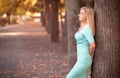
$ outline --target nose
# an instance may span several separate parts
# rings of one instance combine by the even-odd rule
[[[78,17],[80,18],[81,15],[79,13]]]

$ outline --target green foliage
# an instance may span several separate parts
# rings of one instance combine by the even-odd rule
[[[40,12],[45,11],[45,0],[38,0],[33,7],[29,8],[29,11],[34,12]]]
[[[44,2],[43,4],[44,0],[37,0],[37,2],[35,3],[34,4],[33,6],[33,1],[35,2],[35,0],[5,0],[0,0],[0,16],[1,16],[5,13],[8,15],[12,14],[16,15],[14,14],[19,14],[20,15],[25,14],[26,11],[36,12],[40,12],[40,10],[43,10],[44,6]]]
[[[14,5],[14,0],[0,0],[0,16],[4,14],[5,12],[7,14],[14,13],[15,8]],[[11,6],[11,4],[12,4],[12,5]]]

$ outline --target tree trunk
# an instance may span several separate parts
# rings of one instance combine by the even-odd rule
[[[50,32],[50,0],[45,0],[45,6],[46,12],[45,10],[46,17],[45,15],[46,23],[46,29],[49,34]]]
[[[45,13],[43,12],[41,12],[41,18],[42,26],[46,26],[45,21]]]
[[[68,51],[68,38],[67,34],[68,36],[67,31],[67,19],[65,14],[65,21],[63,22],[62,31],[62,43],[64,52],[67,53]]]
[[[96,18],[95,17],[96,25],[96,38],[95,36],[96,41],[96,45],[95,54],[93,62],[92,73],[92,78],[120,78],[120,0],[95,0],[95,6],[94,10],[95,8]]]
[[[90,6],[90,1],[88,0],[85,1],[86,5],[86,6]]]
[[[65,15],[62,15],[62,9],[60,3],[59,4],[59,9],[60,11],[59,12],[61,21],[59,25],[61,25],[61,38],[62,46],[64,53],[65,53],[69,52],[67,50],[68,43],[67,42],[67,24],[66,20],[67,22],[66,16],[66,12]],[[62,20],[65,19],[64,21]],[[65,5],[65,4],[64,3],[64,5]],[[64,6],[64,8],[65,8],[65,7]]]
[[[54,42],[59,42],[59,31],[58,18],[58,10],[59,0],[53,0],[51,1],[52,13],[52,18],[51,22],[52,20],[51,25],[51,41]]]
[[[75,32],[79,26],[78,16],[79,12],[79,0],[65,0],[66,7],[67,13],[67,26],[68,40],[68,57],[70,65],[70,67],[72,67],[76,61],[76,45],[74,37]]]

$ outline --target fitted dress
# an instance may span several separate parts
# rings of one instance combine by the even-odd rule
[[[71,70],[66,77],[67,78],[87,78],[88,72],[88,70],[92,63],[92,59],[90,55],[90,50],[89,47],[91,42],[92,44],[95,40],[94,41],[94,36],[92,34],[92,29],[90,25],[86,25],[84,28],[79,31],[76,32],[74,36],[76,42],[77,54],[77,60],[75,64]]]

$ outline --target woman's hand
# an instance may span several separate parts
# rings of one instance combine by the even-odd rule
[[[93,57],[95,49],[95,45],[96,47],[95,43],[90,43],[90,54],[93,59]]]

